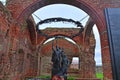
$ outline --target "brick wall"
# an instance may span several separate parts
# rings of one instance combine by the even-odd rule
[[[103,67],[104,79],[110,79],[112,80],[112,75],[111,62],[109,48],[108,42],[107,35],[106,25],[104,15],[104,8],[113,7],[120,7],[120,1],[118,0],[68,0],[48,0],[50,1],[42,0],[7,0],[8,2],[6,6],[7,6],[7,8],[5,7],[0,3],[0,59],[1,57],[0,64],[1,62],[0,69],[0,79],[6,80],[8,79],[15,80],[19,80],[15,78],[19,78],[24,75],[23,72],[25,72],[27,76],[28,71],[29,72],[29,68],[32,76],[32,72],[35,76],[36,72],[35,74],[33,71],[37,69],[31,69],[32,66],[33,68],[33,64],[30,63],[30,60],[26,59],[28,53],[36,58],[36,54],[34,55],[32,54],[36,53],[36,47],[31,44],[29,37],[29,32],[25,25],[26,25],[25,21],[33,12],[42,7],[52,3],[64,3],[73,5],[78,7],[86,12],[92,17],[98,28],[100,34],[101,44],[102,55]],[[18,62],[21,64],[25,63],[23,64],[24,68],[26,65],[28,70],[27,72],[26,69],[19,72],[18,71],[20,65],[16,65],[19,64],[16,62],[18,59],[22,59],[18,56],[18,53],[19,49],[23,49],[24,56],[24,60],[20,60],[24,62]],[[33,62],[31,63],[37,64],[35,59],[30,58]],[[38,41],[42,42],[41,39],[44,40],[46,39],[42,37]],[[31,65],[31,67],[28,66]],[[78,39],[79,41],[79,38]],[[26,43],[27,42],[29,43]]]

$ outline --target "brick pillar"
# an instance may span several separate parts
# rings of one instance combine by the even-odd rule
[[[96,42],[95,44],[95,39],[93,34],[91,34],[89,38],[86,42],[87,43],[89,43],[83,46],[82,47],[82,51],[80,57],[81,61],[80,59],[81,62],[80,63],[81,66],[80,67],[80,77],[83,78],[95,78],[96,77],[95,70],[96,69],[95,66],[96,68],[95,63],[94,57],[95,53],[95,46]]]
[[[15,26],[13,22],[16,22],[12,20],[14,19],[12,18],[10,13],[6,7],[4,7],[0,2],[0,45],[2,48],[0,50],[0,54],[1,60],[0,62],[2,62],[2,66],[0,63],[1,72],[0,70],[0,79],[3,80],[14,80],[11,78],[15,75],[15,71],[12,71],[11,66],[12,68],[11,59],[13,59],[12,55],[10,54],[14,54],[16,49],[16,44],[17,42],[15,38],[11,36],[16,35],[17,35],[14,30],[15,30],[17,29],[12,27],[16,27]],[[2,46],[1,44],[2,42]]]
[[[84,75],[83,78],[95,78],[95,62],[93,58],[91,57],[94,56],[89,53],[89,48],[87,53],[85,50],[84,55],[85,53],[84,58],[84,64],[83,69],[84,67],[83,71],[84,69],[83,74]],[[87,74],[87,75],[86,76],[86,74]]]
[[[104,80],[113,80],[112,75],[112,69],[111,62],[110,51],[108,42],[107,31],[105,31],[100,34],[101,38],[101,46],[102,54],[102,58],[103,70]]]
[[[84,64],[85,65],[84,61],[85,63],[84,59],[85,61],[84,56],[84,52],[81,52],[82,55],[79,55],[80,59],[80,65],[79,76],[80,78],[84,78],[86,76],[84,74],[86,73],[84,72],[85,70]]]

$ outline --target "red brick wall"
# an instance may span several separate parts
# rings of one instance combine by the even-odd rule
[[[20,27],[20,24],[12,18],[12,16],[9,11],[10,10],[6,9],[0,2],[0,79],[3,80],[20,80],[26,75],[29,73],[29,76],[33,76],[36,75],[37,71],[37,58],[36,54],[33,53],[37,53],[36,52],[33,45],[31,43],[29,36],[30,36],[27,26],[22,25],[22,27]],[[33,56],[31,57],[33,58],[29,57],[29,56]],[[28,56],[26,55],[30,55]],[[32,66],[29,66],[30,65]]]
[[[12,80],[16,80],[11,77],[19,76],[23,75],[22,73],[20,74],[16,71],[18,70],[15,68],[13,68],[12,64],[10,62],[11,57],[17,56],[19,49],[23,49],[24,53],[25,53],[24,57],[25,61],[24,59],[25,64],[27,61],[26,57],[27,53],[28,53],[33,56],[36,56],[31,54],[37,53],[33,50],[35,50],[35,47],[33,47],[30,41],[29,36],[30,35],[28,29],[25,28],[25,21],[33,12],[42,7],[52,3],[64,3],[73,5],[78,7],[86,12],[92,17],[98,28],[100,35],[101,44],[102,54],[103,67],[104,77],[105,80],[108,79],[112,79],[111,61],[110,56],[108,41],[107,36],[106,24],[105,23],[104,8],[111,7],[120,7],[120,1],[118,0],[68,0],[70,1],[66,0],[6,0],[8,1],[7,6],[8,9],[7,9],[0,4],[0,46],[3,46],[3,48],[0,48],[0,56],[1,54],[3,59],[4,58],[1,62],[1,63],[3,66],[7,66],[9,67],[4,67],[1,72],[0,78],[3,79],[3,75],[5,79],[6,78],[7,78],[9,74]],[[31,64],[27,62],[26,66]],[[39,38],[38,41],[42,43],[42,42]],[[15,69],[16,69],[13,73],[12,69]],[[14,61],[18,59],[14,59],[13,57]],[[30,67],[31,71],[33,70]],[[43,39],[44,40],[45,40],[44,36]],[[18,63],[13,63],[16,64]],[[84,48],[83,50],[85,50]],[[0,67],[2,67],[1,65]],[[27,70],[26,72],[28,72]],[[29,43],[26,43],[27,42]],[[3,57],[4,56],[6,57]]]

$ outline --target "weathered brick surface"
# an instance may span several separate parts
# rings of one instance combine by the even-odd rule
[[[31,74],[29,73],[30,76],[36,75],[37,71],[36,68],[37,70],[37,58],[35,54],[34,55],[32,54],[37,52],[33,51],[32,51],[33,49],[31,48],[33,48],[31,44],[31,42],[29,38],[29,33],[27,28],[23,30],[22,26],[21,29],[19,23],[16,22],[12,17],[8,9],[6,9],[0,2],[0,79],[3,80],[22,80],[22,79],[30,70],[28,69],[31,69]],[[28,59],[27,57],[27,53],[28,54],[33,56],[33,59],[31,58]],[[28,61],[30,63],[27,63],[27,59]],[[30,65],[32,66],[29,66]]]
[[[26,20],[33,12],[42,7],[52,3],[64,3],[76,6],[81,9],[82,9],[90,15],[96,24],[98,28],[100,35],[101,42],[102,54],[103,70],[105,79],[112,80],[112,75],[111,62],[109,48],[107,36],[105,32],[107,31],[106,28],[105,18],[104,13],[104,9],[110,7],[120,7],[120,1],[118,0],[68,0],[70,1],[66,0],[7,0],[7,10],[0,2],[0,71],[0,79],[5,80],[20,80],[21,76],[31,76],[36,75],[37,67],[37,53],[39,53],[35,51],[39,51],[39,47],[37,50],[36,48],[38,47],[31,45],[35,43],[30,42],[32,41],[30,40],[37,41],[40,45],[41,44],[46,40],[46,38],[38,34],[36,38],[34,39],[34,38],[33,34],[28,33],[30,32],[29,29],[28,29],[25,22]],[[83,61],[85,56],[86,57],[89,59],[92,59],[94,57],[91,55],[87,55],[88,52],[89,54],[89,48],[94,48],[90,46],[92,45],[86,45],[83,43],[82,42],[83,36],[79,37],[73,38],[79,45],[81,44],[85,47],[81,49],[86,53],[83,55],[81,55],[81,59],[83,59]],[[84,74],[88,74],[88,76],[84,75],[81,76],[85,77],[90,77],[91,75],[91,73],[89,73],[90,69],[89,70],[88,66],[81,66],[84,72],[82,73]],[[22,52],[19,53],[19,49],[21,51],[22,49]],[[90,58],[87,56],[91,56],[92,58]],[[34,34],[36,33],[33,30]],[[87,62],[86,65],[89,65]],[[82,63],[81,61],[81,65],[83,65]],[[85,60],[85,61],[89,61],[87,60]]]
[[[10,41],[9,36],[9,32],[8,32],[10,25],[9,26],[10,21],[9,23],[10,17],[10,15],[8,10],[0,3],[0,79],[5,80],[3,79],[7,79],[7,78],[10,73],[9,74],[10,68],[9,70],[10,66],[10,65],[8,57],[8,51],[10,46],[9,41]]]

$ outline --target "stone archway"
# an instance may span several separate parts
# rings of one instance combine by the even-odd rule
[[[79,0],[72,0],[66,1],[68,0],[64,1],[66,0],[40,0],[31,1],[27,0],[26,1],[18,0],[20,1],[16,0],[9,0],[11,1],[7,0],[9,1],[7,5],[8,8],[11,12],[15,20],[16,19],[20,24],[24,24],[22,23],[36,10],[44,6],[46,6],[52,4],[56,4],[60,3],[72,5],[77,7],[83,10],[87,13],[89,14],[96,24],[100,34],[101,43],[102,53],[103,65],[106,65],[104,66],[103,67],[104,77],[110,79],[112,79],[112,74],[110,57],[109,48],[107,36],[106,24],[105,23],[103,9],[101,9],[95,4],[93,3],[98,3],[90,0],[89,1]],[[107,54],[107,58],[105,57]],[[105,66],[109,66],[109,68],[107,67]],[[14,9],[15,8],[17,9]]]

